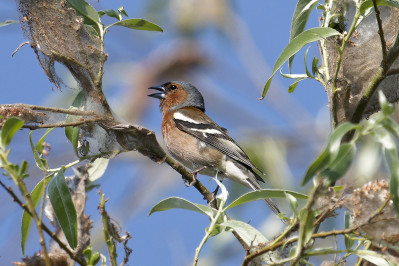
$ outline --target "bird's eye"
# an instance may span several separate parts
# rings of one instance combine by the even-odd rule
[[[171,84],[170,89],[173,90],[177,89],[177,86],[176,85],[172,85]]]

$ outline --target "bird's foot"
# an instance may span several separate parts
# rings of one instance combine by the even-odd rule
[[[198,174],[193,174],[190,172],[192,175],[192,180],[190,181],[183,177],[183,181],[184,181],[186,187],[189,187],[193,185],[197,182],[197,180],[196,175]]]
[[[193,179],[190,183],[187,179],[184,179],[185,184],[188,188],[189,187],[193,185],[197,182],[197,175],[198,173],[206,168],[207,168],[207,166],[203,166],[199,168],[190,172],[190,174],[192,174]]]

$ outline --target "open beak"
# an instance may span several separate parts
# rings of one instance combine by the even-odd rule
[[[151,89],[156,90],[161,92],[159,93],[154,93],[147,96],[152,97],[160,99],[160,100],[165,99],[165,88],[162,86],[154,86],[147,89]]]

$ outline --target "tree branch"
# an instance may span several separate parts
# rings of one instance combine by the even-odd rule
[[[383,30],[382,21],[380,16],[380,12],[377,5],[376,0],[372,0],[374,7],[376,17],[379,30],[378,29],[378,33],[380,37],[382,52],[383,57],[383,61],[386,65],[387,59],[387,50],[386,43]]]

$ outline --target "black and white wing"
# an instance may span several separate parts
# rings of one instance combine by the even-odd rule
[[[187,116],[181,112],[176,112],[174,116],[174,121],[178,129],[193,136],[207,144],[219,150],[224,154],[228,156],[233,159],[238,161],[250,168],[258,170],[260,173],[264,173],[250,162],[249,158],[245,152],[239,146],[228,134],[226,129],[219,126],[203,113],[201,117],[202,119],[201,121],[195,120]],[[264,182],[260,177],[256,175],[258,180]]]

